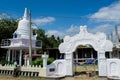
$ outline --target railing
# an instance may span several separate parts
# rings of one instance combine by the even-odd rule
[[[17,46],[19,45],[22,46],[20,45],[25,46],[29,46],[29,40],[27,39],[2,39],[1,46],[14,46],[18,45]],[[41,49],[42,45],[42,41],[40,40],[33,40],[32,43],[33,45],[31,46],[36,47],[40,47]]]
[[[77,58],[79,59],[74,59],[74,61],[83,62],[84,62],[89,59],[95,59],[93,58]]]
[[[18,70],[18,75],[21,76],[27,76],[31,77],[29,76],[34,77],[38,77],[40,73],[38,72],[43,69],[40,67],[42,66],[27,66],[29,67],[25,66],[21,66],[19,72]],[[15,67],[12,65],[6,65],[2,66],[0,63],[0,74],[9,75],[14,75],[14,71]]]
[[[1,46],[10,46],[11,42],[9,39],[2,39],[1,44]]]

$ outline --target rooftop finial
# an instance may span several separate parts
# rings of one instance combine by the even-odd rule
[[[87,32],[87,26],[85,24],[84,26],[80,26],[80,32]]]
[[[27,9],[26,7],[25,9],[23,18],[27,19],[28,18]]]

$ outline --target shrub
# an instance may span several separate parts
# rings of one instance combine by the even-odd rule
[[[35,65],[39,65],[43,66],[43,59],[41,58],[36,58],[33,62],[32,60],[32,64]]]
[[[52,63],[54,60],[54,58],[48,58],[47,63],[48,65]]]
[[[39,65],[43,66],[43,59],[41,58],[36,58],[33,62],[32,60],[32,64],[35,65]],[[54,60],[54,58],[48,58],[47,63],[48,65],[52,63]]]

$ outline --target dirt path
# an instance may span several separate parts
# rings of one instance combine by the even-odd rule
[[[48,79],[42,78],[38,78],[24,77],[18,77],[16,78],[17,77],[7,76],[0,76],[0,80],[107,80],[107,78],[99,78],[98,76],[94,76],[90,77],[86,75],[80,75],[78,76],[71,77],[67,77],[60,79]]]

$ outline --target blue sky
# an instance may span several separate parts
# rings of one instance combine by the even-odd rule
[[[35,25],[37,28],[41,28],[45,30],[47,35],[49,36],[52,35],[59,36],[62,38],[66,35],[71,35],[71,36],[78,33],[79,31],[79,26],[83,25],[87,25],[89,33],[90,32],[95,33],[99,31],[102,32],[106,33],[107,35],[112,33],[111,32],[115,33],[114,32],[114,27],[115,25],[119,26],[120,24],[120,1],[118,0],[18,0],[2,0],[0,3],[0,17],[4,16],[6,14],[14,18],[20,18],[22,17],[24,12],[24,8],[27,8],[31,10],[32,14],[32,20]]]

